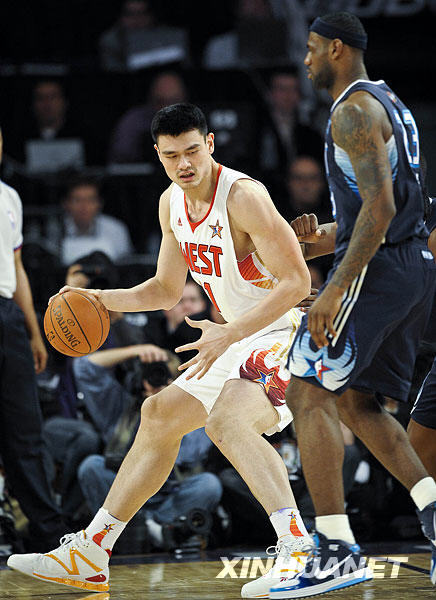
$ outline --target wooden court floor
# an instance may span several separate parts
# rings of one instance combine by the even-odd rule
[[[250,579],[240,578],[241,568],[235,565],[234,572],[238,578],[230,577],[216,578],[223,569],[223,563],[219,561],[189,562],[114,565],[111,569],[111,588],[109,593],[86,593],[63,586],[44,583],[12,571],[3,566],[0,569],[0,600],[159,600],[235,600],[240,598],[240,587]],[[408,562],[396,566],[394,556],[377,560],[376,572],[380,576],[368,582],[336,592],[328,593],[327,598],[347,600],[398,600],[409,599],[424,600],[436,598],[436,587],[431,585],[428,574],[430,554],[402,554],[402,561],[406,557]]]

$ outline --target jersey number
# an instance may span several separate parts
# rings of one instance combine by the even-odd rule
[[[218,312],[221,313],[221,311],[216,301],[212,291],[211,287],[209,283],[206,282],[202,284],[210,300],[215,307]]]
[[[402,109],[403,121],[397,112],[395,112],[397,122],[402,126],[403,134],[404,144],[410,166],[413,168],[418,168],[420,163],[418,130],[414,119],[411,113],[408,109]],[[407,127],[408,133],[406,130]]]

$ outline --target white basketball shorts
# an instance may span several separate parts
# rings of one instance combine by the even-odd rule
[[[270,331],[264,334],[260,332],[231,345],[213,364],[207,373],[199,380],[195,377],[189,380],[185,379],[196,366],[192,366],[176,379],[173,383],[200,401],[209,415],[225,383],[232,379],[246,379],[259,383],[263,388],[271,403],[279,414],[279,421],[275,427],[265,433],[269,435],[280,431],[292,421],[292,415],[285,401],[285,392],[290,379],[290,374],[286,367],[287,356],[296,332],[296,326],[283,329]]]

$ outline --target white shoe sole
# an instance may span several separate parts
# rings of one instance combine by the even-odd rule
[[[45,576],[32,572],[27,572],[21,569],[17,566],[13,564],[15,562],[8,559],[7,564],[9,568],[16,571],[39,580],[40,581],[58,584],[67,586],[82,590],[97,592],[109,591],[109,583],[94,583],[73,578],[75,576],[64,577],[53,577]]]
[[[298,598],[305,598],[322,594],[348,587],[371,580],[373,577],[372,569],[366,568],[343,577],[314,585],[306,588],[270,591],[269,598],[275,600],[282,600]]]

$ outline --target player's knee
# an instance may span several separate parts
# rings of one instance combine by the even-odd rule
[[[229,414],[224,414],[223,411],[213,411],[207,418],[205,426],[205,431],[208,436],[215,445],[219,446],[228,439],[235,435],[235,429],[238,429],[237,419],[229,418]]]
[[[164,408],[160,399],[160,392],[145,399],[141,407],[141,422],[140,427],[148,426],[151,423],[153,423],[153,427],[157,427],[161,420],[163,424],[168,421],[168,416],[165,412]]]
[[[286,402],[294,417],[301,412],[304,412],[309,407],[313,405],[312,400],[314,395],[309,392],[313,392],[314,388],[309,384],[303,382],[297,378],[292,378],[286,390]]]
[[[218,446],[224,438],[225,434],[225,429],[223,420],[220,415],[214,414],[209,414],[205,426],[205,431],[208,436],[214,444]]]
[[[380,414],[384,411],[381,406],[374,396],[368,394],[364,396],[360,395],[359,397],[351,396],[341,398],[338,404],[338,409],[339,417],[346,425],[354,430],[357,425],[361,422],[363,422],[363,418],[371,414]]]

